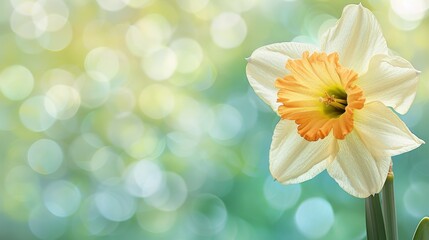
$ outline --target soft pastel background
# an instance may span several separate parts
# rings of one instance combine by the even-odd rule
[[[336,239],[363,239],[365,235],[364,208],[363,200],[350,197],[324,172],[313,180],[298,185],[284,186],[273,181],[268,170],[268,153],[272,131],[279,118],[253,92],[246,80],[244,59],[256,48],[271,43],[285,41],[317,42],[318,37],[340,17],[345,1],[233,0],[1,0],[0,8],[0,239]],[[429,2],[425,0],[363,1],[378,18],[391,49],[412,62],[422,73],[415,104],[403,119],[416,134],[427,141],[429,135],[427,106],[429,98],[429,19],[427,15]],[[429,176],[428,147],[425,145],[414,151],[394,158],[395,182],[400,239],[410,239],[420,218],[429,214]]]

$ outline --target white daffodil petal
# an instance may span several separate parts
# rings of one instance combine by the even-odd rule
[[[391,161],[391,157],[383,151],[370,151],[365,145],[363,141],[355,130],[346,136],[345,140],[338,141],[339,151],[336,158],[327,168],[328,172],[344,190],[355,197],[364,198],[377,193],[381,190],[388,173]]]
[[[337,150],[332,134],[326,137],[325,139],[313,142],[308,141],[301,137],[297,132],[296,125],[293,121],[285,120],[281,120],[277,125],[274,132],[270,152],[270,169],[271,173],[276,180],[284,184],[299,183],[310,179],[314,177],[326,168],[327,164],[332,160]]]
[[[336,25],[327,31],[321,40],[321,49],[327,53],[338,52],[340,57],[340,61],[343,66],[350,68],[360,74],[366,72],[370,59],[377,54],[387,54],[388,50],[386,42],[384,38],[380,27],[375,17],[370,11],[360,4],[358,5],[349,5],[344,8],[342,15]]]
[[[277,93],[278,89],[276,89],[274,83],[277,78],[283,77],[287,74],[287,70],[285,67],[287,60],[301,58],[304,51],[312,52],[317,51],[316,47],[308,44],[300,43],[276,43],[259,48],[253,52],[251,56],[247,59],[248,63],[246,69],[247,79],[257,95],[265,102],[276,112],[279,105],[277,102]]]
[[[354,128],[364,141],[365,144],[368,148],[377,149],[377,151],[385,151],[388,155],[393,156],[410,151],[420,146],[420,145],[425,142],[418,138],[414,135],[394,112],[379,102],[375,102],[368,104],[360,111],[356,111],[354,116],[355,118]]]
[[[359,82],[357,83],[364,91],[366,99],[366,102],[380,101],[387,106],[394,108],[398,113],[405,114],[411,105],[415,97],[418,81],[419,72],[406,60],[398,56],[376,55],[371,60],[369,66],[368,71],[359,78]]]

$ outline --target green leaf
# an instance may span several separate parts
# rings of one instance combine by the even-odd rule
[[[414,234],[413,240],[429,240],[429,217],[424,217],[420,222]]]

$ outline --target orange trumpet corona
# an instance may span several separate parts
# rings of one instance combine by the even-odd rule
[[[339,62],[339,55],[336,53],[329,54],[316,52],[310,55],[308,51],[305,51],[301,59],[291,60],[287,61],[286,66],[290,74],[276,80],[275,85],[278,89],[277,100],[281,104],[277,110],[282,119],[294,120],[298,127],[298,133],[304,138],[309,141],[315,141],[325,138],[333,129],[333,135],[338,139],[344,139],[346,135],[353,130],[353,111],[363,108],[365,101],[364,93],[360,87],[355,84],[358,78],[358,74],[352,70],[341,66]]]

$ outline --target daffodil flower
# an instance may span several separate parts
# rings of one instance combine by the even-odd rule
[[[416,137],[390,108],[401,114],[406,114],[415,97],[419,72],[405,59],[391,54],[388,48],[377,20],[372,13],[361,5],[348,5],[344,9],[341,17],[335,26],[328,30],[320,40],[320,47],[302,43],[287,42],[268,45],[255,50],[249,58],[246,70],[249,82],[258,96],[268,104],[281,118],[274,131],[270,152],[270,171],[277,181],[286,184],[299,183],[314,177],[325,169],[345,191],[354,196],[364,198],[381,191],[392,161],[390,157],[415,149],[424,142]]]

